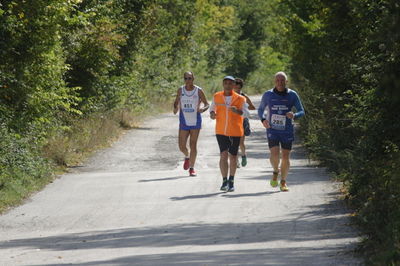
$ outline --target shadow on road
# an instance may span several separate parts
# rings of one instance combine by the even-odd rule
[[[262,249],[244,249],[246,250],[235,249],[228,251],[194,252],[157,254],[145,255],[127,256],[109,260],[101,260],[83,263],[47,264],[45,266],[66,265],[81,265],[85,266],[94,265],[119,265],[124,266],[137,265],[141,265],[145,266],[150,265],[319,265],[345,265],[341,263],[340,254],[335,254],[335,247],[329,248],[315,248],[311,250],[307,248],[287,249],[276,249],[272,248]],[[320,256],[326,253],[330,254],[325,257]],[[337,260],[335,264],[331,264],[333,260]],[[355,262],[347,265],[357,265]],[[319,258],[318,260],[313,258]],[[251,261],[251,264],[247,263]]]
[[[275,194],[275,193],[279,193],[279,191],[263,191],[265,192],[250,193],[234,194],[228,193],[230,194],[224,194],[223,197],[232,198],[249,197],[255,197],[259,196]]]
[[[192,195],[180,197],[171,197],[170,199],[175,201],[180,200],[194,199],[205,198],[213,197],[221,194],[225,192],[218,192],[216,193],[203,194],[197,195]]]
[[[196,195],[192,195],[180,197],[171,197],[170,199],[174,201],[181,200],[196,199],[212,197],[220,195],[223,197],[231,198],[246,197],[253,197],[267,195],[268,195],[280,192],[278,191],[268,191],[252,193],[246,193],[238,194],[235,192],[236,193],[222,192],[221,190],[221,192],[205,194]]]
[[[156,250],[150,255],[135,255],[117,258],[111,260],[80,262],[79,265],[130,265],[134,264],[147,265],[155,265],[178,264],[182,265],[197,264],[224,264],[229,261],[237,265],[242,265],[249,261],[254,265],[265,264],[286,265],[301,264],[306,261],[308,266],[315,256],[319,258],[315,265],[325,265],[324,260],[332,264],[332,256],[338,256],[337,250],[349,250],[348,243],[344,241],[335,241],[335,245],[320,245],[320,241],[324,241],[353,238],[355,234],[349,230],[335,230],[335,226],[348,222],[337,200],[317,206],[313,206],[310,212],[299,215],[295,213],[283,220],[279,221],[256,223],[235,223],[207,224],[200,223],[168,225],[157,227],[132,228],[98,231],[93,231],[44,237],[18,239],[0,242],[0,249],[22,248],[55,251],[134,248],[159,248],[175,246],[187,246],[186,252],[158,254]],[[250,244],[253,243],[264,243],[263,248],[257,249],[245,249],[217,251],[220,245],[231,245]],[[196,252],[190,252],[190,247],[212,246],[212,251]],[[286,241],[291,248],[275,248],[274,241]],[[241,195],[227,194],[228,197]],[[269,248],[265,248],[265,243],[269,243]],[[212,196],[220,193],[205,195]]]
[[[190,176],[186,175],[184,176],[168,177],[164,178],[150,179],[142,179],[137,182],[148,182],[163,181],[178,180],[176,179],[190,178]]]
[[[327,182],[327,176],[325,168],[318,168],[299,166],[291,166],[288,177],[288,184],[293,185],[299,185],[308,183],[323,182]],[[245,172],[241,178],[249,180],[265,180],[269,185],[269,180],[271,179],[273,171],[269,170],[270,171],[263,171],[263,174],[256,176],[252,175],[247,177]]]

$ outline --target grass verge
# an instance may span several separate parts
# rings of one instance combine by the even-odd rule
[[[4,127],[0,127],[0,135],[4,136],[0,144],[0,213],[3,213],[11,208],[21,204],[24,200],[43,188],[64,172],[69,167],[79,165],[85,160],[94,152],[103,148],[108,147],[120,137],[124,131],[139,127],[141,122],[145,118],[158,113],[165,112],[169,109],[169,105],[158,103],[144,111],[140,110],[133,111],[126,109],[122,109],[106,113],[95,113],[89,116],[72,121],[68,130],[51,134],[48,138],[46,144],[40,148],[34,146],[30,137],[23,137],[11,134]]]

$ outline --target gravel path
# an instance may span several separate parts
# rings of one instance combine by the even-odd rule
[[[203,125],[198,144],[197,177],[189,177],[181,165],[182,157],[177,146],[178,117],[171,114],[164,114],[150,118],[138,129],[129,131],[110,148],[98,152],[81,167],[75,168],[52,183],[25,203],[0,217],[0,265],[361,265],[360,260],[354,257],[352,252],[359,240],[356,230],[349,225],[349,214],[339,198],[338,184],[332,182],[326,172],[309,161],[299,143],[295,143],[292,158],[292,165],[288,180],[290,192],[284,193],[270,187],[266,179],[273,173],[268,161],[268,151],[264,130],[256,117],[256,113],[252,112],[251,125],[254,133],[246,140],[248,151],[248,166],[238,169],[235,182],[236,192],[224,193],[219,191],[221,181],[218,165],[218,148],[214,133],[214,122],[208,118],[208,114],[203,115]]]

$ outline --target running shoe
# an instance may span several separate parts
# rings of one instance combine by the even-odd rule
[[[228,182],[226,179],[225,182],[224,180],[220,189],[222,191],[227,191],[228,189]]]
[[[289,188],[288,188],[285,180],[281,180],[280,185],[280,191],[284,192],[288,192],[289,190]]]
[[[229,181],[228,184],[228,190],[227,191],[229,192],[233,192],[235,190],[234,186],[234,182],[233,181]]]
[[[189,158],[185,158],[184,161],[183,168],[184,170],[188,170],[190,165]]]
[[[246,156],[242,156],[241,166],[242,165],[244,168],[247,164],[247,157]]]
[[[277,187],[278,185],[278,172],[273,172],[273,176],[271,180],[270,181],[270,185],[273,187]]]
[[[196,176],[197,174],[195,170],[193,169],[195,168],[190,168],[189,171],[189,175],[192,176]]]

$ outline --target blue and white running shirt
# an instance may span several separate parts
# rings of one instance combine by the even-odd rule
[[[198,109],[200,102],[199,90],[202,89],[194,84],[194,89],[191,91],[187,91],[184,85],[181,87],[180,108],[180,112],[179,116],[180,120],[180,125],[181,129],[190,129],[201,128],[201,115],[198,111]]]
[[[261,120],[265,119],[269,121],[271,128],[267,129],[267,134],[293,134],[294,130],[292,120],[286,117],[286,113],[291,112],[293,107],[295,107],[296,111],[294,114],[294,118],[298,118],[304,116],[305,114],[302,104],[298,95],[295,91],[287,88],[284,92],[278,92],[275,88],[265,92],[262,97],[260,105],[258,109],[258,115]],[[266,107],[267,109],[267,115],[264,114]]]

